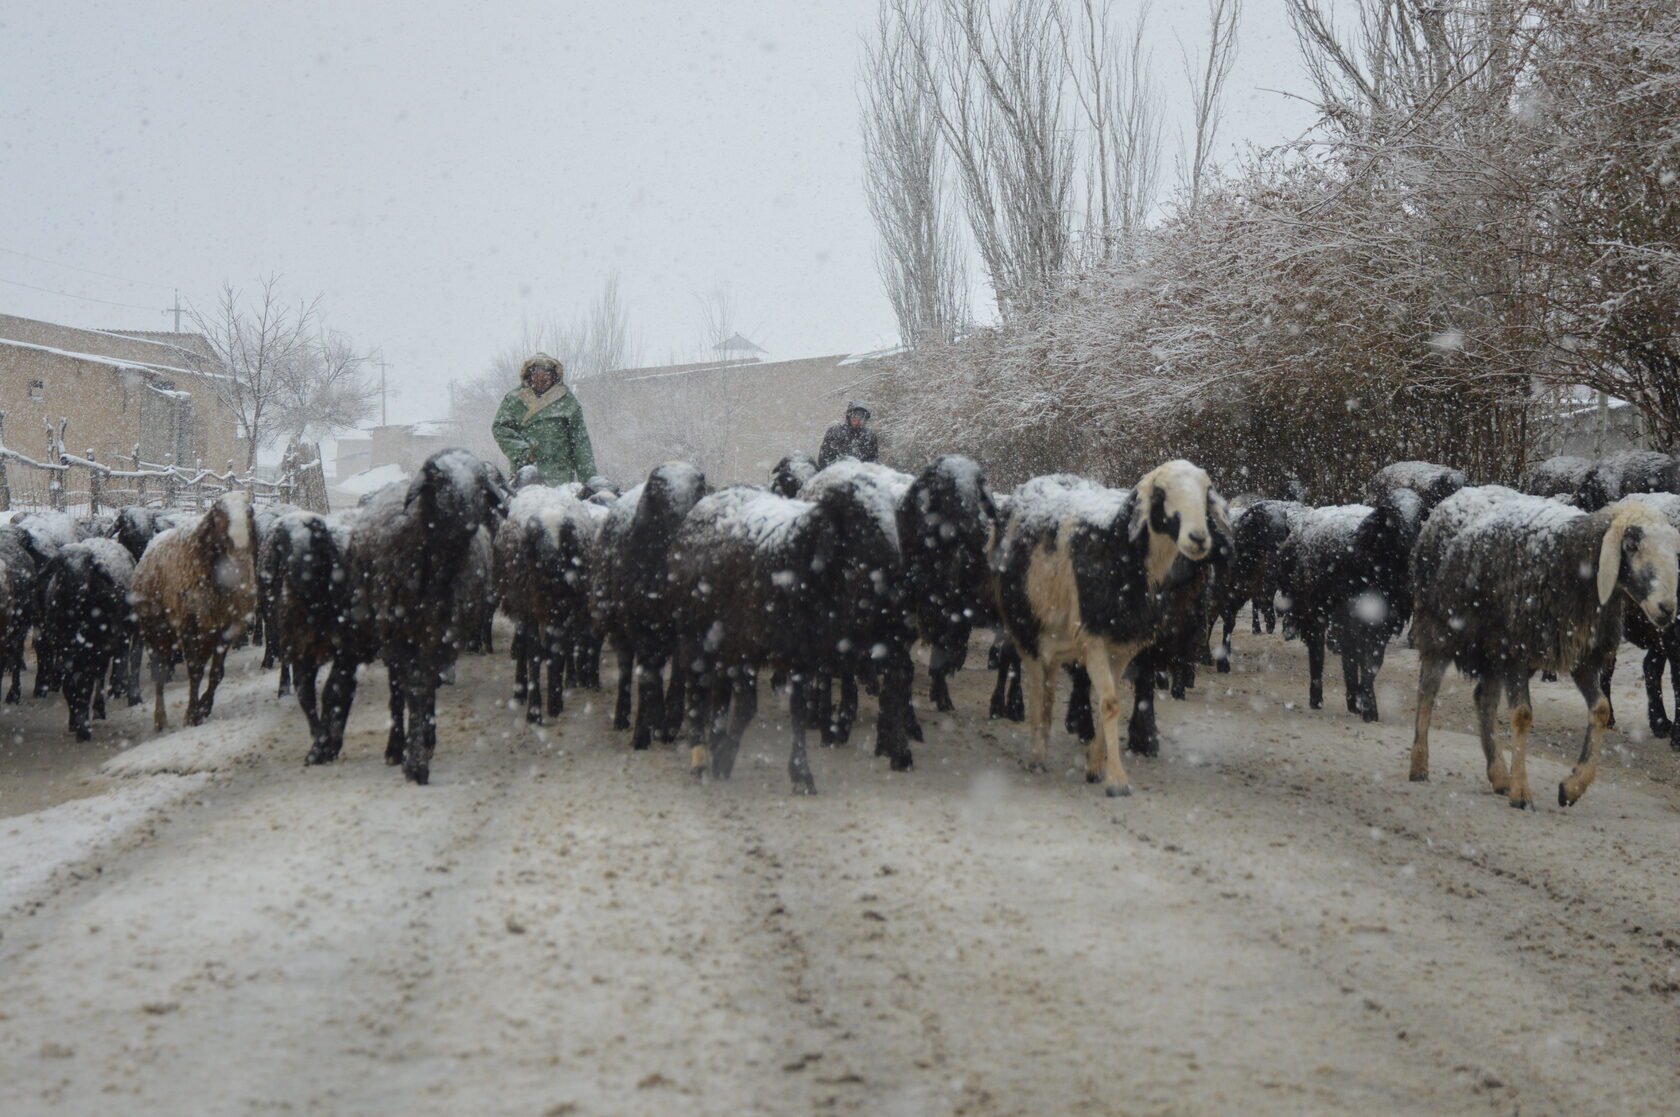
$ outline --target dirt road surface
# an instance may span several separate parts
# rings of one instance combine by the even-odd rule
[[[1186,703],[1162,702],[1162,758],[1129,762],[1136,796],[1108,801],[1082,781],[1081,750],[1058,732],[1050,774],[1026,773],[1022,727],[985,719],[986,673],[960,675],[955,716],[922,711],[928,737],[906,775],[870,756],[871,731],[813,757],[818,797],[788,794],[784,702],[767,696],[732,783],[696,786],[678,748],[631,753],[602,696],[574,693],[565,715],[537,729],[509,706],[507,660],[470,657],[440,697],[441,741],[430,788],[414,788],[383,764],[384,672],[368,671],[341,762],[305,770],[302,715],[240,661],[209,724],[153,737],[147,711],[121,709],[83,746],[64,735],[62,705],[43,701],[0,712],[0,1112],[30,1113],[927,1114],[1675,1113],[1680,1086],[1680,766],[1666,742],[1641,739],[1643,704],[1626,661],[1616,691],[1621,720],[1600,782],[1568,812],[1549,796],[1586,719],[1569,684],[1537,684],[1536,812],[1514,812],[1487,792],[1464,682],[1443,701],[1430,784],[1406,782],[1415,657],[1397,649],[1378,684],[1385,721],[1368,726],[1346,712],[1333,679],[1326,711],[1308,711],[1300,646],[1240,634],[1234,674],[1204,674]]]

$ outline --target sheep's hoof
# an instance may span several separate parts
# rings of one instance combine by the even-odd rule
[[[1560,807],[1566,808],[1572,805],[1574,801],[1568,795],[1566,784],[1560,783],[1558,789],[1558,803]]]
[[[1039,774],[1044,774],[1047,770],[1047,766],[1043,763],[1035,761],[1028,761],[1025,765],[1025,770],[1030,773]]]
[[[1096,784],[1102,782],[1103,778],[1102,773],[1088,770],[1085,775],[1086,782],[1089,784]]]
[[[542,725],[542,713],[540,708],[528,708],[526,714],[526,720],[528,724]]]
[[[1373,707],[1364,710],[1362,714],[1362,720],[1367,723],[1374,723],[1379,721],[1379,715],[1376,709]]]
[[[1313,710],[1321,710],[1323,707],[1323,700],[1321,696],[1309,697],[1309,708]]]
[[[792,788],[793,795],[810,796],[818,794],[813,780],[807,779],[802,781],[795,781]]]
[[[1672,723],[1666,720],[1659,722],[1654,720],[1651,724],[1651,732],[1654,738],[1670,738],[1672,731]]]
[[[1509,799],[1509,804],[1512,808],[1520,810],[1533,810],[1533,805],[1531,799],[1527,798],[1513,798]]]
[[[1108,798],[1129,797],[1134,793],[1131,785],[1128,784],[1124,785],[1110,785],[1105,788],[1105,794]]]
[[[331,763],[337,760],[337,751],[325,746],[314,746],[307,754],[305,762],[306,766],[312,766]]]
[[[83,742],[91,740],[92,736],[91,730],[86,728],[77,728],[74,731],[75,740]]]
[[[1216,673],[1230,673],[1232,669],[1227,658],[1221,658],[1216,661],[1215,666]]]
[[[417,785],[424,786],[429,783],[429,767],[424,763],[418,763],[411,765],[404,762],[404,773],[406,778]]]
[[[1421,772],[1413,771],[1409,776],[1409,781],[1415,783],[1429,782],[1429,775],[1427,771]]]
[[[891,770],[897,772],[910,771],[913,767],[913,758],[911,752],[907,749],[891,756]]]

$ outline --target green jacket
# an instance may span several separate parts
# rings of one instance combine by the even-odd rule
[[[527,385],[505,396],[492,425],[492,434],[515,471],[527,464],[537,464],[545,484],[560,484],[572,481],[586,481],[597,472],[593,452],[581,408],[574,394],[561,383],[539,397]]]

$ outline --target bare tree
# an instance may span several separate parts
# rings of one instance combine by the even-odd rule
[[[205,312],[193,307],[189,312],[196,329],[205,336],[220,366],[209,379],[220,403],[234,415],[247,439],[247,470],[255,466],[258,448],[270,440],[270,419],[297,380],[300,369],[308,364],[308,352],[318,332],[319,298],[294,305],[282,299],[277,275],[260,280],[258,292],[248,305],[243,293],[225,281],[215,306]]]
[[[1181,46],[1183,66],[1191,93],[1192,124],[1181,175],[1183,188],[1189,205],[1195,206],[1200,200],[1223,112],[1223,91],[1236,58],[1237,34],[1242,8],[1241,0],[1207,0],[1208,42],[1205,54],[1195,64]]]
[[[1076,144],[1065,106],[1067,80],[1060,9],[1053,0],[1004,0],[999,11],[984,0],[939,0],[925,9],[921,0],[889,0],[897,11],[930,109],[946,144],[962,194],[967,222],[990,281],[1000,314],[1006,317],[1038,306],[1057,287],[1070,260],[1072,187],[1076,164]]]
[[[372,416],[378,391],[366,372],[370,356],[358,352],[346,336],[323,329],[294,351],[292,358],[282,364],[283,372],[267,426],[277,439],[297,440],[312,436],[319,437],[360,425]]]
[[[880,239],[876,262],[898,321],[901,341],[909,347],[954,340],[968,319],[967,274],[956,224],[947,210],[946,159],[927,86],[919,79],[912,44],[926,29],[907,30],[902,21],[927,19],[924,6],[882,6],[874,39],[867,43],[860,77],[866,196]]]

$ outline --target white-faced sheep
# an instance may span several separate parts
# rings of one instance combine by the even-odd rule
[[[1375,506],[1351,505],[1307,510],[1299,514],[1278,558],[1278,601],[1287,610],[1286,625],[1298,631],[1309,654],[1309,707],[1322,708],[1324,653],[1327,636],[1336,639],[1342,660],[1347,709],[1369,722],[1378,720],[1375,681],[1389,640],[1403,630],[1412,613],[1411,554],[1424,515],[1423,500],[1414,490],[1399,487],[1380,497]]]
[[[238,491],[221,495],[196,522],[170,529],[154,537],[135,569],[133,587],[139,635],[150,652],[155,689],[154,726],[159,732],[168,726],[163,688],[175,656],[184,661],[189,681],[188,725],[198,725],[211,713],[216,689],[222,677],[227,651],[249,624],[256,605],[254,518],[246,496]]]
[[[1623,500],[1591,515],[1541,497],[1522,496],[1498,501],[1467,522],[1446,542],[1430,581],[1417,583],[1415,637],[1420,659],[1417,715],[1409,778],[1417,782],[1428,778],[1428,736],[1435,698],[1449,663],[1474,678],[1478,722],[1490,783],[1516,807],[1532,806],[1526,770],[1526,743],[1532,720],[1528,677],[1537,668],[1569,673],[1586,701],[1591,720],[1577,765],[1557,789],[1560,806],[1574,804],[1595,779],[1600,744],[1611,714],[1600,685],[1601,672],[1620,639],[1622,612],[1618,592],[1633,600],[1659,628],[1674,621],[1680,534],[1660,515],[1635,500]],[[1501,687],[1511,705],[1511,766],[1506,767],[1494,736]]]
[[[1624,639],[1644,652],[1642,671],[1648,702],[1648,723],[1654,737],[1670,739],[1670,746],[1680,750],[1680,740],[1676,740],[1663,694],[1663,674],[1668,671],[1674,681],[1677,709],[1680,713],[1680,623],[1672,623],[1665,627],[1657,627],[1643,610],[1630,601],[1623,606]],[[1673,526],[1680,530],[1680,495],[1669,493],[1638,494],[1635,499],[1663,517]],[[1616,660],[1612,655],[1601,680],[1604,691],[1609,693]]]
[[[1063,475],[1036,478],[1017,489],[992,558],[1001,616],[1023,659],[1032,745],[1031,766],[1045,767],[1057,667],[1069,661],[1081,661],[1089,675],[1102,729],[1087,749],[1087,779],[1103,782],[1110,797],[1131,793],[1121,756],[1119,679],[1133,658],[1156,639],[1170,577],[1184,576],[1213,557],[1215,523],[1225,520],[1224,503],[1201,468],[1177,459],[1148,472],[1133,490],[1112,490],[1080,478]]]
[[[656,734],[664,741],[673,740],[681,722],[685,671],[673,669],[668,690],[662,673],[674,650],[676,635],[673,615],[663,600],[671,546],[686,517],[707,491],[704,474],[688,463],[667,463],[654,467],[646,480],[619,499],[602,528],[599,571],[594,594],[594,613],[598,627],[612,640],[619,661],[614,725],[619,729],[631,727],[633,680],[637,689],[632,748],[646,749]]]
[[[468,451],[448,448],[429,457],[409,483],[380,489],[361,509],[349,532],[348,557],[356,622],[369,626],[372,643],[390,673],[392,722],[386,752],[387,764],[401,763],[407,779],[426,785],[436,741],[435,698],[440,678],[466,640],[451,594],[464,563],[469,563],[480,526],[495,530],[506,507],[506,492],[483,462]]]
[[[693,770],[724,778],[730,774],[742,732],[756,712],[758,670],[768,664],[789,671],[794,734],[788,769],[796,793],[815,793],[804,737],[815,716],[806,693],[813,678],[856,671],[862,663],[879,657],[885,667],[878,751],[887,751],[895,770],[907,770],[913,762],[900,716],[908,703],[908,678],[901,649],[907,635],[892,573],[900,562],[892,501],[865,479],[846,485],[837,476],[822,488],[815,501],[791,500],[754,488],[729,488],[699,500],[672,543],[664,599],[676,622],[680,661],[690,672],[689,709],[694,735]]]
[[[45,569],[40,644],[51,652],[59,666],[62,692],[68,709],[69,730],[79,740],[91,739],[89,713],[105,717],[104,681],[107,670],[112,672],[113,693],[127,694],[131,705],[140,702],[136,658],[129,654],[136,634],[130,597],[136,563],[124,547],[112,539],[92,539],[64,546]]]

